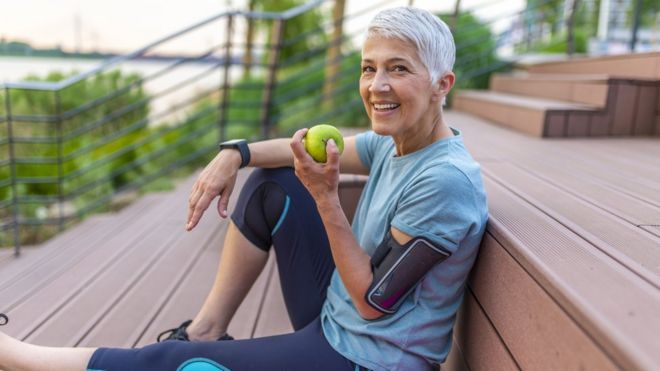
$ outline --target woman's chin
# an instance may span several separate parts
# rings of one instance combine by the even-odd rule
[[[389,136],[393,134],[391,125],[383,124],[385,123],[376,122],[372,121],[371,126],[372,130],[377,134],[383,136]]]

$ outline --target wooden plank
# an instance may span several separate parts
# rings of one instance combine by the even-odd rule
[[[660,53],[656,52],[640,53],[610,56],[571,59],[567,61],[559,61],[535,64],[528,67],[529,73],[551,73],[574,74],[611,74],[614,70],[616,76],[645,78],[656,79],[660,78],[660,70],[658,66],[660,58]]]
[[[27,341],[42,345],[75,346],[81,343],[90,331],[96,328],[99,322],[107,318],[107,313],[123,302],[124,297],[134,286],[139,285],[141,277],[149,274],[151,269],[164,262],[159,261],[161,257],[168,257],[178,240],[167,232],[173,228],[170,223],[153,227],[151,232],[132,244],[133,248],[109,259],[107,264],[98,270],[93,266],[87,265],[72,267],[72,275],[65,275],[52,282],[43,290],[57,296],[56,300],[41,292],[33,297],[29,303],[53,303],[53,310],[47,312],[44,323],[22,337]],[[107,342],[102,344],[83,343],[87,345],[124,346],[116,338],[118,334],[125,334],[121,332],[127,324],[132,324],[136,317],[144,316],[143,308],[136,306],[133,310],[107,328],[106,338]],[[40,311],[27,305],[22,314],[30,313],[35,318],[40,315]]]
[[[221,242],[225,233],[221,233],[219,237],[211,240],[203,249],[199,258],[187,272],[180,284],[169,295],[167,299],[151,322],[145,328],[134,346],[141,347],[155,342],[158,334],[168,329],[177,327],[184,321],[192,318],[197,314],[213,284],[217,269],[221,250],[221,244],[216,244],[212,242]],[[224,228],[221,232],[225,232]]]
[[[112,229],[120,229],[131,223],[133,219],[155,205],[162,199],[162,195],[147,195],[141,200],[126,208],[116,215],[110,214],[96,215],[86,220],[79,225],[68,230],[56,236],[40,245],[29,248],[30,254],[17,258],[0,271],[0,289],[13,283],[27,273],[34,271],[49,271],[45,264],[61,267],[74,260],[81,254],[87,254],[87,250],[110,236]],[[105,227],[99,230],[101,224]]]
[[[479,258],[476,263],[470,287],[485,312],[521,369],[548,369],[567,370],[571,369],[616,370],[616,366],[570,316],[565,313],[557,304],[506,251],[491,235],[486,235],[482,244]],[[487,359],[475,367],[470,363],[471,369],[489,369]],[[476,343],[482,340],[477,336],[471,342]],[[508,369],[515,368],[509,365]]]
[[[590,119],[589,136],[607,136],[609,129],[609,115],[602,113],[598,113],[591,115]]]
[[[546,112],[546,120],[544,136],[553,138],[560,137],[565,137],[567,133],[567,118],[565,113],[561,112]]]
[[[583,137],[588,136],[589,132],[589,121],[590,115],[585,113],[575,112],[568,112],[567,129],[567,137]]]
[[[546,163],[545,167],[541,167],[538,161],[526,161],[517,165],[535,177],[589,203],[595,207],[602,209],[632,225],[646,224],[653,223],[660,219],[660,206],[648,203],[608,186],[597,179],[588,176],[584,176],[564,167]]]
[[[533,176],[518,167],[505,163],[500,164],[490,164],[485,172],[489,177],[503,184],[513,192],[579,235],[632,271],[660,289],[660,248],[660,239],[640,233],[638,228],[633,224],[625,223],[619,218],[596,207],[573,195],[566,192],[555,186]]]
[[[88,248],[87,250],[62,262],[56,259],[47,262],[36,269],[25,273],[20,279],[0,291],[0,296],[6,298],[5,307],[12,316],[12,322],[4,328],[8,333],[23,339],[28,336],[49,319],[70,298],[78,294],[87,280],[110,266],[144,237],[152,233],[153,225],[159,223],[161,215],[169,215],[179,211],[181,203],[186,202],[184,194],[180,189],[179,194],[174,193],[174,197],[152,209],[139,217],[120,225],[119,234],[115,224],[112,230],[98,233],[102,236],[111,236],[93,245],[89,245],[89,241],[78,241]],[[49,289],[53,287],[65,287],[65,292]]]
[[[217,241],[218,228],[196,229],[195,233],[187,233],[182,230],[185,220],[175,223],[170,223],[170,228],[177,226],[181,227],[180,238],[174,237],[171,241],[171,247],[166,249],[148,264],[144,261],[145,269],[120,295],[118,299],[94,323],[93,327],[84,333],[80,332],[80,337],[76,344],[82,346],[114,346],[129,347],[135,345],[143,332],[191,268],[199,259],[207,241],[212,240]],[[77,306],[77,300],[72,305]]]
[[[643,85],[639,87],[639,94],[637,103],[635,121],[633,131],[634,135],[653,135],[655,127],[654,122],[656,114],[656,106],[658,87],[650,85]]]
[[[616,89],[616,101],[614,107],[612,126],[610,129],[610,135],[633,135],[632,124],[634,121],[636,104],[638,97],[638,86],[623,82],[618,82],[613,89]]]
[[[459,369],[476,370],[515,370],[519,368],[506,345],[503,341],[474,295],[472,291],[468,289],[465,294],[463,303],[456,320],[454,337],[457,341],[453,348],[458,348],[467,367],[462,367],[461,362],[456,362]]]
[[[609,256],[535,207],[504,188],[498,183],[486,177],[485,184],[489,200],[490,217],[488,231],[522,267],[557,303],[603,350],[620,367],[626,369],[653,369],[660,365],[660,354],[656,336],[660,331],[660,323],[657,319],[657,314],[660,309],[660,291],[637,275],[622,267]]]
[[[585,104],[592,105],[599,107],[605,107],[606,105],[609,86],[606,81],[605,81],[591,83],[587,82],[577,83],[573,85],[571,100],[572,101]]]
[[[639,227],[654,235],[660,237],[660,225],[644,225]]]
[[[552,164],[572,171],[576,177],[588,177],[598,180],[620,192],[656,205],[660,205],[659,182],[653,179],[660,177],[660,172],[652,172],[653,165],[647,165],[645,160],[630,161],[624,158],[632,155],[620,153],[626,149],[631,149],[654,156],[655,151],[658,151],[657,140],[642,138],[629,139],[579,140],[556,140],[548,141],[524,136],[489,124],[481,120],[454,112],[447,112],[448,120],[462,123],[460,129],[464,132],[466,142],[474,157],[483,162],[492,159],[514,163],[520,163],[532,158],[543,164]],[[613,155],[602,155],[607,152],[613,152]],[[595,149],[595,146],[602,146],[602,149]],[[550,153],[561,154],[549,156]]]

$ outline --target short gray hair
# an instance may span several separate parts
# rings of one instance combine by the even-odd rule
[[[380,37],[396,39],[415,45],[420,59],[427,69],[432,83],[436,83],[442,75],[452,70],[455,60],[456,51],[453,37],[449,28],[442,20],[428,11],[412,7],[397,7],[380,11],[371,21],[367,30],[367,39],[373,37]]]

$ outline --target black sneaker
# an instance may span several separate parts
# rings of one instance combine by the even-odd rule
[[[179,327],[167,330],[159,334],[157,338],[157,342],[165,341],[169,340],[190,341],[189,337],[186,330],[188,326],[192,323],[192,320],[188,320],[183,322]],[[231,335],[226,334],[217,339],[217,341],[230,340],[235,340]]]
[[[4,314],[0,313],[0,326],[4,326],[5,325],[9,322],[9,318]]]

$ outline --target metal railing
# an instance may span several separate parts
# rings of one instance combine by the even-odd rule
[[[299,127],[327,121],[339,126],[368,125],[358,92],[360,46],[367,20],[379,10],[396,5],[407,5],[409,1],[383,0],[338,19],[320,16],[333,2],[316,0],[280,13],[268,12],[230,11],[216,15],[161,39],[131,53],[111,59],[90,70],[71,76],[54,76],[55,82],[32,81],[0,84],[0,246],[13,245],[17,255],[22,244],[39,242],[96,211],[110,209],[125,195],[136,190],[157,189],[173,174],[187,174],[206,163],[216,151],[218,141],[228,138],[244,137],[254,139],[290,134]],[[487,82],[490,73],[511,67],[517,58],[498,59],[497,53],[504,45],[521,53],[529,40],[513,40],[511,28],[495,32],[483,32],[504,19],[524,20],[533,8],[511,10],[480,19],[480,28],[471,23],[452,19],[452,11],[443,16],[453,29],[458,49],[456,67],[459,82],[477,78]],[[485,0],[467,9],[461,9],[461,14],[473,13],[506,0]],[[345,31],[329,38],[335,25],[343,25]],[[191,45],[201,45],[181,56],[171,50],[189,50]],[[550,0],[536,2],[541,6]],[[243,39],[250,33],[255,38]]]

